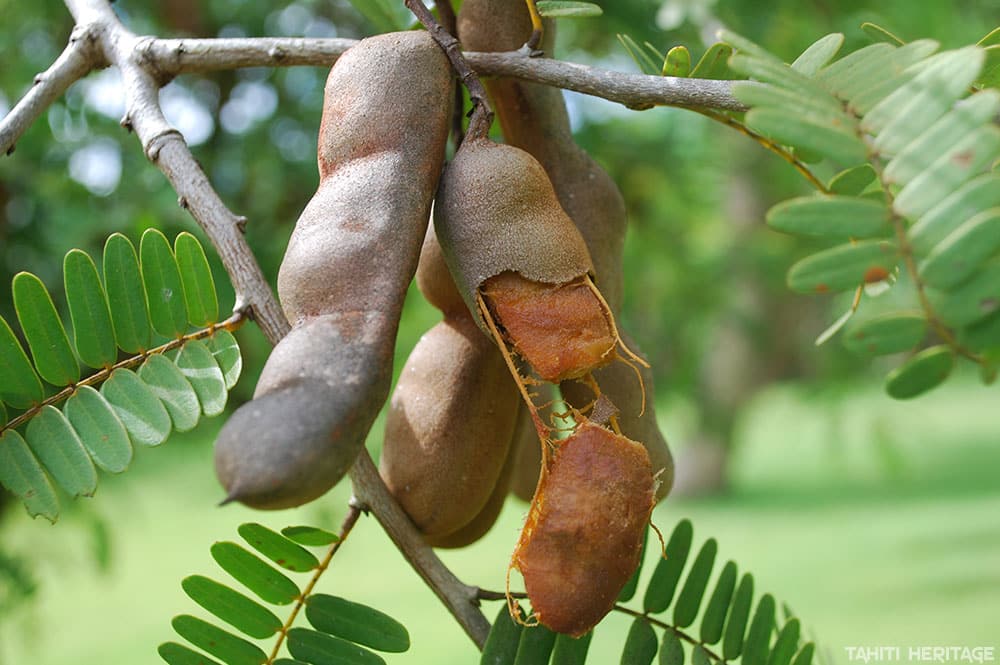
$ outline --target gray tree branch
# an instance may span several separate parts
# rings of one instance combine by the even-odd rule
[[[135,36],[121,23],[106,0],[65,0],[79,28],[92,37],[95,47],[92,51],[79,50],[84,63],[72,70],[78,79],[94,66],[106,63],[121,69],[126,97],[126,112],[121,124],[136,133],[148,158],[162,171],[179,196],[179,204],[189,211],[212,241],[234,285],[237,296],[236,308],[252,315],[274,345],[289,331],[289,325],[242,233],[246,220],[229,211],[194,158],[180,133],[167,122],[159,105],[158,90],[172,77],[151,54],[150,48],[157,40]],[[351,473],[356,498],[374,513],[400,551],[445,605],[477,646],[483,645],[490,626],[478,607],[474,589],[461,583],[423,541],[419,533],[388,491],[366,450],[362,452]],[[74,79],[66,74],[65,89]]]

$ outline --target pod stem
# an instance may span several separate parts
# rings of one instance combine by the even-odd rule
[[[406,6],[427,30],[448,58],[459,79],[469,91],[473,105],[466,138],[471,139],[487,138],[494,115],[484,87],[476,74],[463,56],[459,41],[441,25],[421,0],[403,0]]]

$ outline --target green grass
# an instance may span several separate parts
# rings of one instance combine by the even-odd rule
[[[845,398],[786,389],[763,394],[742,420],[740,444],[731,461],[735,488],[726,496],[696,501],[666,501],[653,517],[666,532],[683,516],[695,524],[695,546],[710,535],[719,539],[719,564],[730,558],[755,575],[758,593],[768,590],[792,607],[837,662],[846,662],[845,645],[978,645],[999,647],[997,625],[1000,615],[1000,447],[993,389],[956,385],[911,403],[893,403],[875,390],[858,389]],[[294,511],[261,514],[239,507],[215,508],[221,494],[211,469],[211,430],[198,435],[172,440],[158,450],[140,450],[134,468],[120,478],[104,478],[96,498],[74,504],[55,528],[29,518],[18,509],[10,511],[2,526],[5,550],[31,558],[41,589],[28,609],[0,618],[0,662],[103,664],[158,662],[155,645],[173,637],[168,621],[180,612],[204,615],[181,591],[180,579],[196,572],[226,580],[207,552],[215,540],[237,539],[237,524],[251,519],[275,527],[306,522],[335,529],[348,493],[342,486],[315,505]],[[318,588],[363,602],[393,614],[409,627],[414,645],[408,654],[385,657],[389,663],[467,664],[479,661],[471,643],[392,547],[373,519],[363,518]],[[465,550],[442,552],[442,558],[468,583],[502,590],[505,569],[526,508],[512,499],[488,538]],[[592,645],[590,663],[617,663],[628,619],[614,615],[603,623]],[[95,515],[110,526],[110,561],[106,574],[97,571],[93,541]],[[668,416],[665,429],[675,439],[684,438],[683,419]],[[651,546],[643,580],[647,579],[657,554]],[[483,609],[492,619],[501,605],[487,602]]]

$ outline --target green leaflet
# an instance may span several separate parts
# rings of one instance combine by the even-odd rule
[[[59,512],[59,503],[56,493],[45,472],[21,435],[16,430],[9,430],[0,435],[0,484],[23,501],[29,514],[33,517],[41,515],[51,522],[55,522]]]
[[[151,347],[151,332],[145,292],[138,259],[134,246],[128,238],[117,233],[110,236],[105,244],[103,259],[103,269],[105,285],[116,338],[120,348],[128,353],[135,354],[143,352]]]
[[[380,656],[357,645],[342,639],[305,628],[293,628],[288,631],[288,651],[297,659],[316,665],[384,665],[385,661]]]
[[[602,8],[598,5],[587,2],[580,2],[564,0],[538,0],[537,7],[539,14],[544,17],[553,18],[584,18],[601,16],[603,12]]]
[[[686,47],[681,45],[671,48],[668,52],[664,60],[661,72],[662,76],[687,77],[691,72],[691,57],[690,53]]]
[[[650,613],[658,613],[667,609],[672,601],[679,580],[690,549],[693,532],[693,527],[689,520],[683,519],[676,526],[667,544],[665,558],[659,561],[649,582],[645,593],[643,602],[644,610]]]
[[[919,274],[926,285],[941,289],[950,289],[971,276],[983,263],[1000,249],[1000,208],[992,208],[976,215],[962,224],[933,249],[919,267]]]
[[[209,658],[198,652],[194,651],[187,647],[174,642],[162,643],[158,648],[158,653],[162,659],[171,665],[221,665],[216,661]]]
[[[756,81],[740,81],[732,84],[732,92],[738,100],[751,107],[780,107],[786,109],[794,109],[804,116],[808,116],[812,121],[839,125],[847,124],[853,126],[853,122],[837,105],[831,105],[829,95],[808,96],[796,89],[781,88],[773,85]]]
[[[551,665],[584,665],[593,635],[593,630],[578,638],[573,638],[567,635],[560,634],[556,638],[555,646],[552,653]]]
[[[160,231],[150,228],[143,233],[140,243],[140,265],[148,303],[150,320],[154,330],[165,337],[173,339],[181,336],[186,332],[188,321],[184,290],[177,262],[166,238]]]
[[[209,578],[198,575],[186,577],[182,582],[182,587],[187,595],[205,609],[250,637],[265,639],[275,634],[283,625],[281,620],[272,612],[255,601],[236,591]]]
[[[217,542],[211,548],[211,555],[223,569],[266,602],[281,605],[289,604],[301,594],[298,587],[286,576],[235,543],[229,542]]]
[[[785,625],[782,629],[770,654],[767,661],[767,665],[790,665],[798,644],[800,633],[800,625],[798,619],[792,618]]]
[[[201,410],[197,395],[191,385],[173,362],[161,355],[152,355],[143,363],[138,372],[139,377],[161,401],[169,414],[174,428],[181,432],[191,430],[197,425]]]
[[[770,638],[775,625],[775,600],[770,594],[765,594],[759,602],[749,629],[747,633],[744,649],[741,661],[742,665],[766,665],[769,649]]]
[[[838,102],[812,79],[795,70],[772,56],[764,57],[738,52],[729,59],[729,64],[732,69],[756,80],[787,91],[804,100],[812,98],[812,104],[824,109],[824,115],[832,115],[846,121],[851,120],[842,110]],[[742,88],[746,90],[749,86],[743,84]]]
[[[938,345],[924,350],[916,354],[904,364],[891,372],[886,379],[885,387],[888,394],[895,399],[909,399],[917,396],[939,385],[948,377],[954,365],[954,356],[950,348],[944,345]]]
[[[621,660],[621,665],[650,665],[657,654],[658,642],[655,632],[650,624],[642,618],[636,618],[632,623],[624,645]]]
[[[819,85],[842,100],[849,100],[860,91],[877,81],[886,79],[885,71],[877,71],[886,65],[889,57],[895,49],[887,44],[876,44],[849,53],[824,68],[814,76]]]
[[[13,301],[21,328],[27,340],[35,366],[41,378],[53,385],[60,387],[80,381],[79,366],[62,323],[48,292],[37,276],[22,271],[16,275],[12,282]]]
[[[893,311],[856,323],[849,328],[844,337],[844,344],[849,350],[860,355],[887,355],[911,350],[922,341],[927,331],[927,321],[921,312]]]
[[[662,68],[661,64],[665,57],[658,53],[651,55],[648,49],[641,46],[637,43],[627,34],[617,34],[617,38],[626,51],[639,67],[642,72],[649,75],[660,75]]]
[[[488,635],[481,654],[480,665],[513,665],[519,644],[520,636],[524,628],[510,616],[508,608],[505,603],[500,609]]]
[[[985,210],[1000,206],[1000,174],[988,173],[979,176],[965,183],[924,214],[909,230],[907,234],[915,255],[919,257],[928,254],[964,221]]]
[[[937,157],[951,146],[984,124],[990,122],[1000,108],[1000,93],[991,90],[971,96],[946,113],[926,131],[907,144],[898,153],[887,165],[884,172],[884,177],[887,182],[902,184],[908,183],[922,172],[932,166]]]
[[[674,608],[674,625],[680,628],[685,628],[694,623],[701,604],[714,563],[717,550],[717,541],[713,538],[709,538],[703,545],[695,559]]]
[[[711,665],[712,662],[708,653],[704,647],[699,645],[692,648],[692,657],[691,659],[692,665]]]
[[[407,651],[410,646],[410,637],[405,627],[390,616],[373,608],[338,597],[324,594],[313,594],[306,600],[306,616],[310,624],[318,630],[383,652],[400,653]]]
[[[941,321],[952,327],[961,327],[972,324],[988,316],[1000,308],[1000,262],[994,261],[987,264],[967,281],[948,291],[926,288],[926,294],[931,305]]]
[[[815,649],[815,645],[811,642],[805,645],[801,648],[793,661],[793,665],[811,665],[812,660]]]
[[[174,251],[182,282],[189,323],[197,328],[206,327],[218,321],[218,301],[212,274],[204,250],[196,238],[191,233],[183,232],[175,238]]]
[[[728,617],[723,638],[723,648],[722,655],[725,660],[734,660],[743,652],[744,637],[751,607],[754,583],[752,575],[745,573],[741,579],[735,593]]]
[[[171,432],[171,422],[170,417],[163,405],[149,387],[128,369],[119,369],[114,371],[109,379],[105,381],[100,390],[103,397],[111,404],[127,431],[132,442],[139,445],[155,446],[164,442]]]
[[[23,349],[5,319],[0,316],[0,400],[15,408],[22,409],[28,408],[44,399],[44,392],[41,382]]]
[[[728,66],[728,60],[733,52],[732,47],[724,43],[718,42],[711,45],[690,73],[690,78],[696,78],[718,80],[735,78]]]
[[[965,346],[975,352],[980,352],[1000,348],[1000,313],[995,313],[959,331],[960,342]]]
[[[853,238],[868,238],[881,235],[889,231],[889,211],[883,202],[848,196],[817,195],[787,200],[771,208],[767,215],[767,224],[775,230],[807,236],[828,237],[839,240],[847,240]]]
[[[876,173],[869,163],[856,166],[841,172],[832,178],[828,185],[831,194],[847,196],[859,196],[876,178]]]
[[[556,634],[542,625],[525,628],[521,634],[515,660],[515,665],[547,665],[555,643]]]
[[[709,601],[702,619],[700,630],[701,641],[706,644],[711,645],[716,643],[721,639],[726,615],[732,599],[736,581],[737,569],[735,562],[729,560],[723,568]]]
[[[246,542],[259,552],[283,568],[295,572],[303,572],[311,570],[319,566],[319,562],[313,554],[284,536],[258,523],[244,523],[238,527],[238,533]]]
[[[108,302],[96,266],[90,256],[81,250],[75,249],[67,253],[64,259],[64,285],[74,331],[75,347],[81,361],[92,368],[98,369],[113,365],[117,358],[117,347]]]
[[[179,615],[172,620],[172,625],[176,632],[194,645],[219,658],[228,665],[260,665],[266,661],[267,656],[258,646],[223,630],[205,621],[189,615]]]
[[[219,329],[210,337],[203,341],[222,371],[226,389],[231,389],[237,382],[242,372],[242,358],[238,344],[234,336],[227,330]]]
[[[874,42],[883,42],[895,45],[903,45],[904,43],[901,39],[886,29],[876,24],[869,22],[864,22],[861,26],[862,31]]]
[[[813,77],[822,68],[829,63],[841,48],[845,39],[843,33],[833,33],[823,37],[812,44],[791,64],[791,68],[808,77]]]
[[[183,376],[189,382],[195,393],[204,415],[211,417],[223,413],[227,401],[228,393],[223,373],[209,348],[201,340],[192,340],[185,343],[174,355],[173,360]]]
[[[684,665],[685,655],[683,646],[678,636],[674,630],[667,628],[664,632],[660,649],[659,661],[660,665]]]
[[[72,496],[91,496],[96,489],[98,479],[96,471],[78,436],[62,412],[52,406],[47,405],[28,423],[25,438],[32,451],[40,460],[57,484]]]
[[[281,530],[282,535],[293,541],[306,546],[325,546],[333,544],[339,540],[337,535],[325,530],[309,526],[289,526]]]
[[[111,473],[120,473],[127,469],[132,459],[133,450],[127,430],[111,404],[96,390],[89,386],[80,386],[74,394],[67,399],[63,409],[66,417],[78,435],[83,445],[97,466]]]
[[[770,106],[753,108],[746,116],[746,123],[750,128],[783,144],[818,153],[842,165],[853,165],[866,160],[867,153],[865,146],[850,127],[828,125],[823,117],[802,116],[797,110]]]
[[[895,244],[889,241],[869,240],[856,243],[842,245],[817,253],[794,264],[789,271],[787,279],[789,287],[794,291],[802,293],[819,293],[838,292],[853,289],[863,284],[873,283],[885,280],[895,271],[897,256]]]

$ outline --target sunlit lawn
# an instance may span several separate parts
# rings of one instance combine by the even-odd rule
[[[720,554],[755,574],[758,592],[769,591],[793,608],[837,662],[846,662],[845,645],[947,645],[1000,647],[1000,433],[995,390],[966,386],[952,387],[915,403],[893,403],[875,390],[857,392],[848,400],[776,390],[762,397],[743,421],[741,444],[733,460],[736,488],[728,496],[702,501],[669,501],[655,512],[655,521],[666,531],[683,515],[694,521],[696,544],[712,535],[719,540]],[[158,450],[141,450],[133,469],[119,479],[105,479],[97,496],[53,527],[13,510],[4,526],[5,549],[33,557],[41,592],[30,608],[0,622],[0,661],[48,665],[158,662],[155,645],[172,637],[169,619],[182,611],[204,615],[181,591],[180,579],[198,572],[225,579],[207,552],[215,540],[237,539],[236,525],[252,519],[276,527],[302,522],[336,527],[347,492],[342,487],[317,505],[296,512],[256,513],[238,507],[214,508],[221,495],[211,470],[211,430],[194,437],[175,439]],[[476,663],[477,655],[469,641],[388,542],[373,519],[363,519],[319,587],[391,612],[409,627],[414,642],[410,653],[386,658],[389,663]],[[441,555],[469,583],[499,590],[525,507],[511,501],[491,534],[475,547]],[[589,663],[616,663],[627,621],[619,616],[605,621],[594,640]],[[92,521],[95,513],[111,526],[110,570],[102,575],[95,570]],[[683,436],[683,409],[665,427],[675,440]],[[501,605],[489,602],[484,608],[492,619]]]

